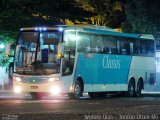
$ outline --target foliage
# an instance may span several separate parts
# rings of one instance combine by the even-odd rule
[[[76,20],[80,21],[84,21],[86,17],[90,16],[93,13],[88,12],[83,9],[79,7],[78,3],[73,0],[44,0],[46,1],[38,0],[1,0],[0,3],[0,42],[3,42],[4,44],[9,43],[14,43],[16,39],[17,33],[18,30],[22,27],[41,26],[51,26],[57,24],[73,23],[70,21],[76,21]],[[1,59],[3,62],[6,61],[6,57],[3,50],[0,54]]]
[[[22,27],[37,26],[51,26],[57,24],[65,24],[65,20],[68,19],[73,21],[80,20],[86,20],[84,19],[92,14],[92,13],[86,11],[79,7],[78,3],[73,0],[44,0],[46,1],[38,0],[1,0],[0,15],[0,29],[11,30],[17,31],[18,29]]]
[[[15,40],[17,36],[17,33],[12,32],[0,31],[0,44],[2,44],[6,46],[7,43],[9,43],[13,45],[14,45]],[[10,62],[14,59],[12,58],[11,58],[5,55],[5,49],[4,49],[0,51],[0,66],[7,66],[9,63]],[[13,49],[11,49],[12,54],[13,56]]]
[[[158,35],[159,36],[160,27],[159,23],[160,15],[160,8],[159,6],[160,2],[157,0],[148,1],[144,0],[139,1],[135,0],[127,0],[126,4],[124,5],[126,16],[126,20],[122,25],[124,31],[129,32],[136,33],[153,34],[156,39],[158,40],[159,39]]]
[[[92,23],[92,24],[104,26],[108,26],[114,28],[120,27],[122,22],[123,20],[124,22],[124,14],[122,2],[120,0],[116,1],[118,0],[81,0],[82,7],[86,10],[92,12],[96,14],[90,18]]]

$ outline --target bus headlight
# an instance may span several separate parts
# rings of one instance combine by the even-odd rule
[[[49,77],[48,82],[53,82],[59,80],[59,78],[50,78]]]
[[[60,93],[60,88],[57,86],[52,86],[50,90],[51,94],[54,95],[59,95]]]
[[[20,77],[14,77],[14,81],[15,80],[19,82],[21,82],[22,81]]]
[[[14,92],[18,94],[19,92],[20,94],[22,90],[20,86],[15,86],[14,88]]]

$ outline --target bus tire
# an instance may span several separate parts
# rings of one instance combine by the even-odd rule
[[[128,85],[128,96],[130,97],[134,97],[135,95],[135,83],[133,79],[131,79]]]
[[[77,80],[74,85],[74,96],[76,99],[80,99],[80,98],[82,95],[82,90],[83,92],[82,88],[82,84]]]
[[[138,97],[142,96],[141,91],[142,93],[143,86],[143,82],[140,80],[139,79],[137,85],[136,96]]]

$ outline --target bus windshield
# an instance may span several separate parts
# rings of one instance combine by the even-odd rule
[[[20,32],[17,43],[16,48],[15,56],[14,67],[15,72],[19,74],[34,75],[48,75],[58,73],[60,72],[60,61],[57,57],[57,55],[58,43],[62,41],[62,33],[56,31],[50,32],[36,32],[22,31],[24,32]]]

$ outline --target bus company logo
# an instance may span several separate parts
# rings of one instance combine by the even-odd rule
[[[110,69],[120,69],[120,66],[121,62],[118,58],[117,56],[117,59],[112,59],[108,57],[110,56],[107,55],[103,57],[103,68],[107,69],[105,68]]]

